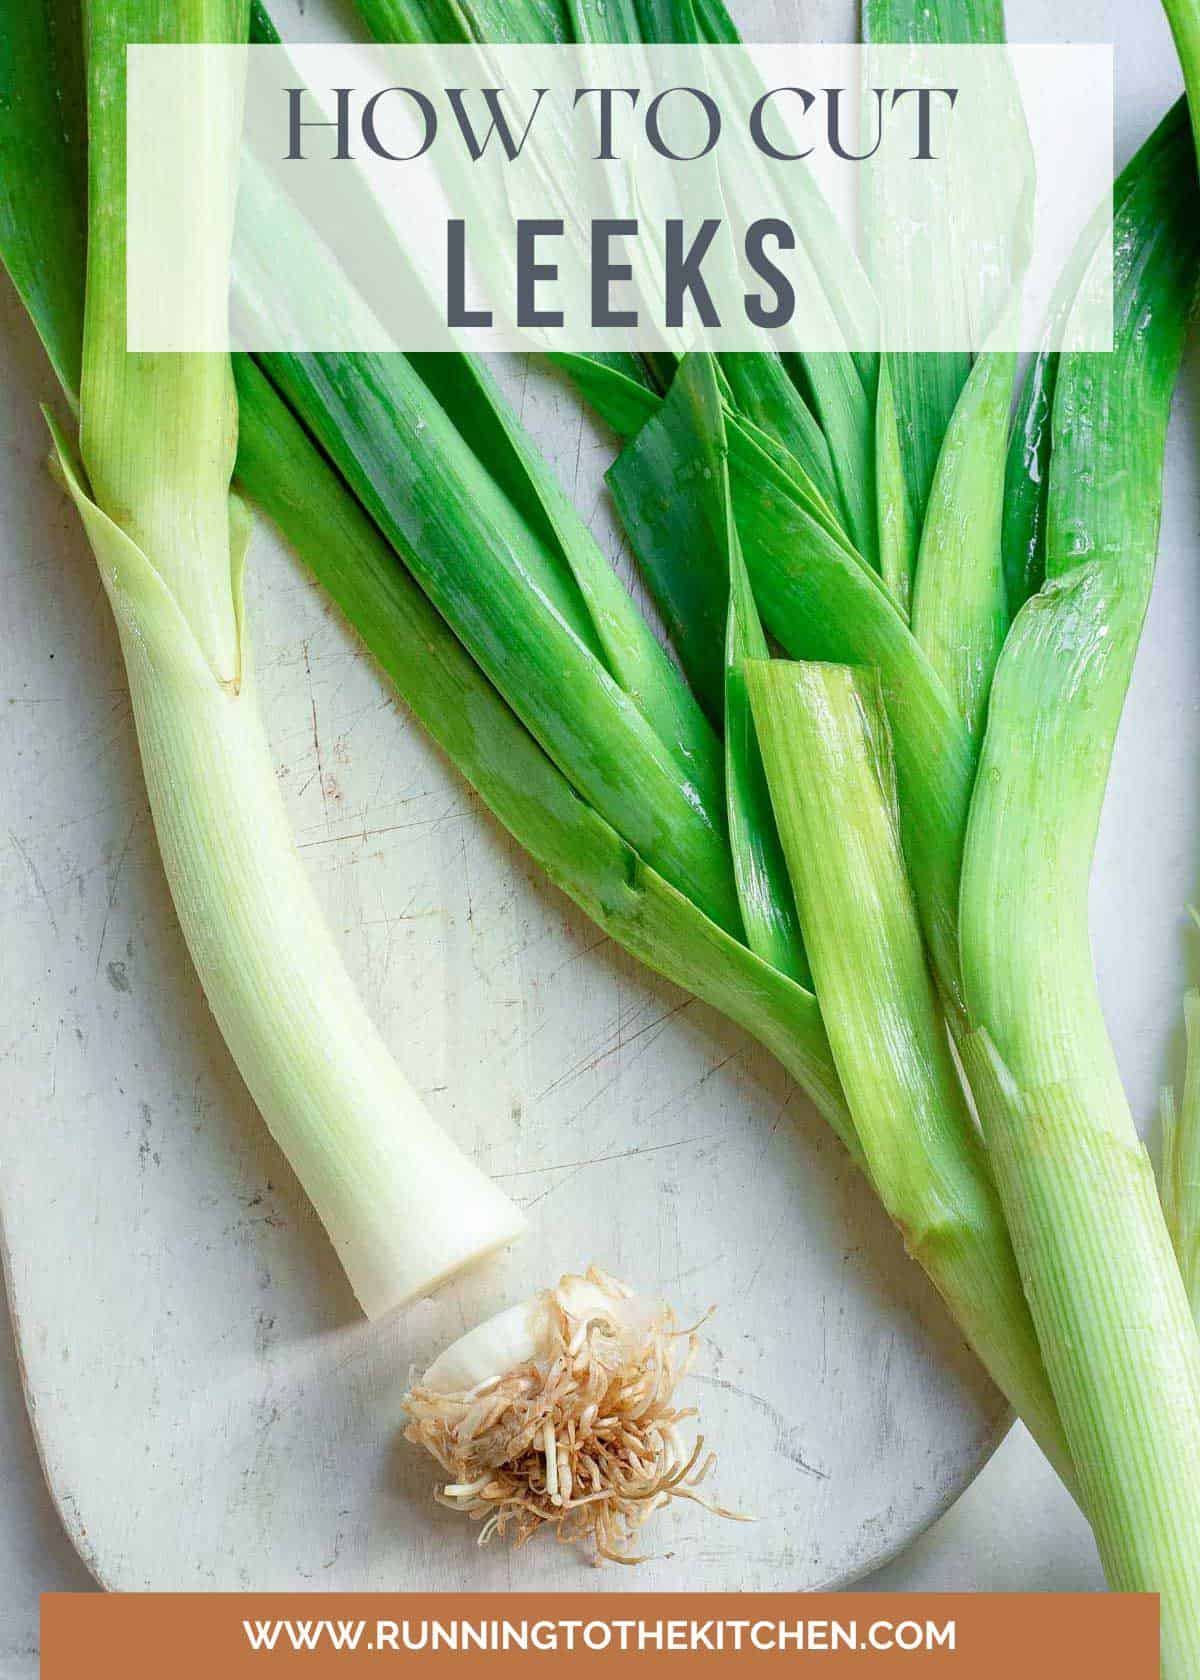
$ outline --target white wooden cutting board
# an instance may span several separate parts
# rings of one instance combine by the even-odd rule
[[[517,1252],[395,1322],[367,1329],[287,1167],[268,1140],[211,1023],[174,923],[145,806],[118,650],[93,567],[72,513],[44,477],[32,382],[24,369],[4,389],[5,624],[0,748],[3,1217],[10,1288],[35,1431],[66,1527],[95,1574],[110,1588],[628,1586],[622,1570],[589,1577],[563,1548],[477,1553],[472,1532],[432,1506],[432,1467],[394,1441],[405,1378],[470,1321],[594,1259],[695,1314],[717,1303],[692,1394],[720,1456],[719,1491],[762,1519],[749,1529],[689,1511],[659,1524],[663,1559],[644,1570],[640,1585],[779,1587],[847,1580],[913,1534],[963,1486],[994,1442],[1000,1408],[841,1151],[772,1061],[711,1012],[641,971],[541,881],[422,736],[293,562],[263,534],[255,546],[249,607],[272,739],[301,850],[376,1018],[439,1119],[530,1212],[534,1232]],[[583,431],[565,390],[513,368],[515,398],[606,540],[610,533],[597,482],[608,448]]]
[[[711,1012],[638,969],[541,881],[422,736],[293,562],[261,533],[251,567],[250,611],[274,749],[300,846],[365,995],[404,1066],[444,1125],[530,1210],[534,1232],[520,1249],[393,1323],[367,1329],[286,1166],[268,1140],[211,1025],[173,921],[145,807],[116,640],[75,518],[41,471],[45,445],[32,416],[49,380],[7,294],[0,320],[7,376],[0,394],[1,665],[0,669],[0,1199],[9,1287],[37,1443],[66,1529],[99,1580],[111,1588],[624,1588],[624,1571],[589,1574],[562,1548],[476,1552],[471,1531],[431,1504],[432,1469],[394,1440],[405,1378],[469,1322],[593,1258],[691,1313],[717,1303],[692,1391],[720,1460],[715,1488],[761,1520],[746,1529],[688,1511],[659,1520],[661,1557],[638,1575],[642,1587],[803,1588],[853,1579],[925,1526],[983,1462],[1003,1421],[999,1404],[839,1149],[771,1060]],[[1179,963],[1159,956],[1193,879],[1196,790],[1194,498],[1188,487],[1164,561],[1170,611],[1157,605],[1130,726],[1162,747],[1122,751],[1120,816],[1105,829],[1103,955],[1123,1060],[1141,1100],[1159,1078]],[[616,545],[599,481],[610,447],[580,425],[573,399],[544,375],[508,368],[509,389],[604,542]]]

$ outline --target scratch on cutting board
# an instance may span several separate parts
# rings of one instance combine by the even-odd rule
[[[648,1147],[634,1146],[629,1150],[569,1164],[569,1170],[565,1170],[565,1176],[557,1180],[529,1201],[521,1204],[523,1211],[527,1212],[574,1180],[587,1167],[608,1162],[635,1158],[656,1153],[663,1149],[676,1149],[701,1139],[684,1139],[675,1143]],[[523,1172],[495,1175],[501,1177],[525,1176]],[[528,1169],[534,1171],[554,1171],[553,1167]]]
[[[754,1392],[717,1377],[693,1372],[690,1380],[713,1386],[749,1402],[771,1422],[776,1432],[775,1451],[804,1473],[818,1480],[829,1480],[828,1472],[808,1462],[803,1456],[800,1433],[771,1402]]]
[[[311,710],[312,736],[316,767],[316,773],[321,793],[325,817],[328,821],[328,802],[315,696],[313,685],[308,640],[303,644],[303,660]],[[305,792],[309,782],[300,791]]]
[[[140,812],[135,810],[119,854],[112,868],[109,879],[109,888],[97,952],[94,972],[98,975],[103,954],[107,932],[121,877],[130,849]],[[109,965],[111,979],[111,970],[114,965]],[[129,990],[127,985],[122,989]]]
[[[535,1101],[540,1101],[582,1074],[599,1068],[600,1064],[611,1056],[620,1053],[656,1028],[662,1028],[675,1017],[690,1007],[695,999],[687,997],[626,1036],[624,1030],[624,1021],[620,1018],[608,1038],[557,1076],[543,1089],[536,1094]],[[639,1056],[652,1047],[661,1033],[656,1033],[654,1038],[638,1052]]]
[[[760,1253],[752,1274],[743,1292],[743,1299],[749,1299],[762,1273],[767,1261],[776,1251],[778,1241],[784,1225],[792,1216],[790,1208],[777,1218],[767,1241]]]
[[[603,1164],[685,1147],[691,1144],[705,1142],[726,1134],[714,1131],[695,1136],[651,1146],[634,1146],[626,1150],[593,1157],[496,1173],[491,1175],[498,1180],[569,1169],[581,1169],[594,1165]]]
[[[367,841],[392,833],[419,828],[446,826],[451,821],[461,820],[471,814],[466,810],[453,810],[437,816],[418,819],[407,823],[398,823],[376,828],[358,828],[347,832],[299,842],[299,849],[353,842],[365,845]]]
[[[24,863],[33,883],[35,890],[45,905],[52,929],[57,937],[59,930],[48,893],[34,862],[16,833],[10,829],[9,838]]]

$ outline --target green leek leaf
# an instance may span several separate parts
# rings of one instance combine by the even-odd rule
[[[262,358],[271,379],[304,421],[472,655],[578,789],[643,856],[725,928],[741,932],[735,885],[728,851],[719,765],[693,763],[686,772],[554,602],[559,570],[403,356],[273,356]]]
[[[746,572],[732,504],[725,418],[714,357],[698,352],[685,358],[660,410],[609,475],[613,491],[631,534],[640,529],[635,504],[656,493],[663,519],[651,518],[636,547],[647,579],[672,630],[686,668],[693,669],[724,733],[728,819],[732,856],[747,944],[764,960],[805,984],[808,976],[793,897],[776,831],[745,689],[743,670],[746,660],[767,657],[767,645]],[[681,498],[674,473],[677,462],[689,489]]]
[[[722,353],[719,364],[728,384],[732,407],[787,449],[831,508],[838,510],[840,526],[850,530],[826,435],[786,370],[781,358],[768,352]]]
[[[905,617],[910,617],[913,585],[917,562],[917,532],[908,489],[891,380],[890,362],[882,357],[879,369],[876,405],[876,482],[881,576]]]
[[[981,355],[965,384],[946,433],[932,487],[919,552],[912,605],[912,630],[954,699],[973,738],[981,737],[992,678],[1008,626],[1008,599],[1002,556],[1004,495],[1008,432],[1016,365],[1015,354],[1004,352]]]
[[[242,416],[239,476],[249,495],[277,524],[442,748],[520,844],[601,928],[640,960],[729,1016],[771,1049],[804,1087],[852,1152],[856,1148],[815,999],[721,930],[685,895],[670,887],[576,792],[473,662],[257,367],[243,359],[236,365]]]
[[[1007,598],[1010,617],[1014,617],[1028,598],[1040,589],[1045,579],[1045,528],[1052,440],[1051,421],[1059,361],[1057,353],[1043,347],[1033,359],[1025,377],[1012,430],[1007,464],[1002,543]]]
[[[1184,74],[1192,120],[1193,133],[1200,148],[1200,0],[1164,0],[1164,7],[1171,26]]]
[[[561,560],[565,575],[559,597],[578,594],[580,609],[569,618],[674,757],[682,775],[700,777],[709,791],[719,788],[722,777],[719,744],[696,699],[664,651],[590,531],[513,412],[483,362],[472,355],[410,355],[409,362],[439,402],[461,436],[507,496],[548,555]]]
[[[50,0],[30,5],[27,0],[0,0],[0,256],[42,339],[59,381],[68,393],[78,393],[81,374],[86,236],[83,206],[86,197],[80,0]],[[36,216],[29,201],[35,189],[43,201]]]

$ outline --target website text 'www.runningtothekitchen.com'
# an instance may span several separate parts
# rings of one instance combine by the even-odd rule
[[[1009,1680],[1015,1670],[1026,1680],[1060,1680],[1065,1658],[1097,1679],[1158,1680],[1158,1601],[1135,1595],[603,1594],[207,1594],[45,1595],[42,1610],[43,1680],[74,1680],[81,1673],[157,1680],[168,1659],[174,1680],[230,1680],[273,1673],[346,1676],[354,1663],[420,1675],[508,1675],[535,1669],[575,1680],[615,1672],[613,1664],[702,1674],[793,1671],[799,1662],[826,1676],[957,1675],[973,1680]]]
[[[956,1620],[876,1620],[865,1624],[852,1620],[689,1617],[664,1620],[651,1613],[634,1618],[541,1618],[533,1620],[421,1617],[415,1620],[243,1620],[243,1628],[250,1650],[363,1651],[379,1654],[426,1652],[638,1652],[751,1652],[926,1651],[957,1648]]]

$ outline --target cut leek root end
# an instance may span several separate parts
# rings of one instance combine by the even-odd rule
[[[506,1536],[519,1546],[546,1527],[561,1541],[591,1551],[595,1559],[631,1564],[645,1560],[635,1547],[642,1527],[655,1512],[676,1499],[688,1500],[724,1517],[746,1520],[707,1501],[696,1491],[715,1463],[700,1435],[689,1447],[680,1428],[696,1411],[675,1406],[675,1389],[692,1364],[698,1345],[696,1329],[680,1330],[669,1306],[637,1296],[625,1285],[592,1267],[585,1276],[569,1275],[532,1300],[505,1310],[463,1336],[440,1356],[406,1397],[407,1440],[428,1450],[449,1478],[437,1494],[438,1501],[482,1524],[479,1543]]]

